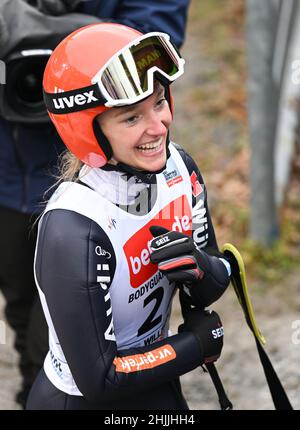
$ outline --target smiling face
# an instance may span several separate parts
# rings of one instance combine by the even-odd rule
[[[168,102],[165,98],[165,89],[160,83],[156,82],[155,89],[152,95],[146,99],[134,105],[109,109],[98,117],[97,120],[104,134],[109,141],[113,151],[113,158],[111,162],[121,162],[139,170],[143,170],[154,172],[163,168],[166,163],[166,144],[168,131],[172,118]]]

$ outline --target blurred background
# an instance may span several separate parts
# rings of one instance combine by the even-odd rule
[[[234,244],[241,252],[245,264],[249,289],[258,325],[267,342],[265,348],[295,409],[300,409],[300,371],[299,367],[300,339],[297,330],[300,326],[300,214],[299,99],[300,87],[297,74],[300,57],[300,9],[297,1],[193,0],[191,4],[187,37],[182,52],[186,62],[186,74],[174,84],[175,117],[172,136],[175,141],[185,147],[198,163],[208,190],[208,200],[220,248],[226,241]],[[254,339],[248,328],[231,285],[223,298],[213,306],[221,315],[225,330],[224,353],[216,364],[235,409],[274,409],[258,356]],[[217,397],[209,377],[198,369],[182,378],[185,393],[192,409],[218,409]],[[180,311],[174,308],[174,331]]]
[[[225,242],[231,242],[240,250],[245,263],[250,293],[258,325],[267,342],[265,348],[295,409],[300,409],[300,372],[299,368],[300,328],[300,203],[299,199],[300,181],[300,115],[299,103],[300,81],[300,8],[296,0],[263,0],[191,0],[186,40],[181,53],[186,60],[186,74],[177,81],[172,90],[175,107],[175,115],[171,137],[191,153],[200,168],[208,190],[208,200],[220,248]],[[274,409],[257,353],[253,337],[246,325],[243,314],[231,286],[223,297],[214,307],[221,315],[225,330],[224,353],[216,365],[235,409]],[[5,325],[5,344],[0,344],[0,409],[17,409],[13,400],[20,379],[16,365],[17,357],[12,348],[12,333]],[[191,409],[219,409],[217,397],[210,378],[200,368],[182,377],[183,389]],[[175,303],[171,327],[176,331],[180,318],[179,305]],[[3,303],[0,296],[0,321]]]

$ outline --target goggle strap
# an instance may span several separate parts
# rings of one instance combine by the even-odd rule
[[[102,95],[99,88],[98,84],[94,84],[89,86],[73,90],[54,93],[48,93],[43,90],[44,101],[48,111],[54,114],[66,114],[70,113],[77,112],[98,106],[103,106],[107,101]]]

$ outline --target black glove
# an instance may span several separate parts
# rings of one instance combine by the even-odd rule
[[[214,362],[220,357],[223,345],[224,330],[219,316],[215,311],[205,310],[200,310],[195,308],[188,311],[185,316],[184,323],[178,327],[178,332],[192,332],[198,340],[203,354],[203,359],[204,363]]]
[[[186,234],[175,231],[171,231],[159,226],[151,226],[150,231],[154,238],[151,242],[150,246],[152,251],[150,258],[152,263],[158,263],[158,269],[171,281],[180,281],[184,283],[192,283],[202,279],[206,273],[210,273],[211,269],[209,260],[211,257],[203,251],[199,250],[192,238]]]

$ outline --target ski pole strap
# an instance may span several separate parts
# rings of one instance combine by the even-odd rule
[[[201,366],[205,372],[208,372],[213,383],[218,396],[219,402],[222,410],[229,410],[233,409],[233,405],[226,394],[225,390],[214,363],[206,363]],[[185,296],[180,289],[179,296],[180,302],[183,318],[191,309],[191,303],[188,302]]]
[[[224,389],[223,385],[216,368],[214,364],[215,363],[206,363],[205,366],[210,375],[218,395],[219,402],[221,407],[221,410],[232,410],[233,406],[228,397]]]
[[[234,289],[244,313],[247,324],[254,335],[260,359],[274,404],[276,410],[291,410],[293,409],[285,391],[276,373],[268,356],[263,347],[265,340],[258,328],[255,318],[248,291],[245,268],[243,260],[238,250],[231,243],[226,243],[223,247],[222,252],[230,262],[232,272],[231,279]]]

